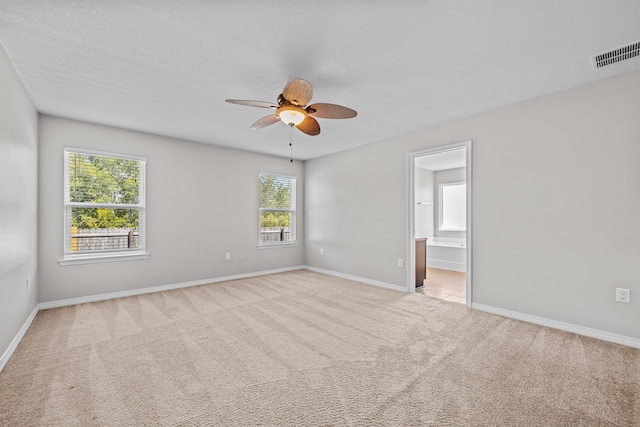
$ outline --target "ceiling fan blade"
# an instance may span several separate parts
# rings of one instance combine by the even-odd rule
[[[266,116],[256,121],[251,127],[251,129],[260,129],[271,125],[279,121],[280,121],[280,119],[277,115],[273,114],[273,115]]]
[[[285,99],[291,103],[298,106],[305,106],[311,99],[313,95],[313,91],[312,86],[309,82],[303,79],[296,79],[287,83],[283,90],[282,94]]]
[[[240,105],[256,107],[277,109],[278,107],[279,106],[273,104],[273,103],[261,101],[246,100],[228,99],[227,98],[226,102]]]
[[[358,114],[355,110],[342,106],[334,104],[324,103],[316,103],[318,104],[313,104],[307,107],[308,114],[318,118],[339,119],[353,118]]]
[[[320,127],[317,121],[313,117],[307,116],[300,124],[296,126],[299,130],[311,136],[314,136],[320,134]]]

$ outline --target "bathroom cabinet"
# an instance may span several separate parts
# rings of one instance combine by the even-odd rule
[[[424,287],[424,281],[426,278],[426,266],[427,252],[426,254],[427,247],[426,243],[428,238],[415,238],[415,277],[415,288],[418,289]]]

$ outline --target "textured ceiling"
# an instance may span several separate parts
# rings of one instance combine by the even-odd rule
[[[284,0],[264,1],[88,0],[50,1],[0,0],[0,40],[40,113],[285,157],[289,155],[289,129],[282,122],[261,130],[249,130],[251,123],[272,111],[224,103],[225,98],[275,101],[285,84],[293,78],[303,78],[314,84],[313,102],[330,102],[357,109],[358,117],[346,120],[318,119],[323,132],[315,138],[293,131],[294,158],[304,160],[403,134],[449,120],[640,68],[640,58],[593,71],[590,56],[640,39],[640,0],[622,0],[350,1],[301,2]]]

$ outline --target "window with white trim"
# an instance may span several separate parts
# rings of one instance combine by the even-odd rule
[[[466,183],[448,183],[440,185],[440,230],[445,231],[466,231]]]
[[[282,246],[296,243],[296,178],[287,176],[265,173],[260,173],[259,178],[259,246]]]
[[[123,155],[67,147],[64,151],[64,218],[64,258],[61,264],[94,259],[112,260],[124,257],[145,256],[145,174],[146,158]]]

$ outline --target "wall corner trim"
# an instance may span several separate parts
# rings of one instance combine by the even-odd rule
[[[294,266],[282,268],[219,277],[186,282],[141,288],[131,290],[101,294],[75,298],[40,303],[39,307],[41,310],[85,303],[94,302],[112,299],[146,294],[150,293],[166,291],[195,286],[210,284],[247,278],[304,269],[304,266]]]
[[[342,273],[306,265],[301,268],[303,268],[312,271],[345,279],[363,283],[380,287],[396,291],[405,292],[408,292],[405,286],[396,285],[384,282],[352,275]]]
[[[8,361],[15,351],[31,325],[37,314],[40,308],[38,303],[33,310],[7,349],[4,353],[0,358],[0,372],[2,371]]]
[[[640,348],[640,339],[632,337],[582,326],[578,325],[537,316],[496,307],[477,303],[472,303],[471,308],[490,313],[543,326],[602,340],[635,348]]]

